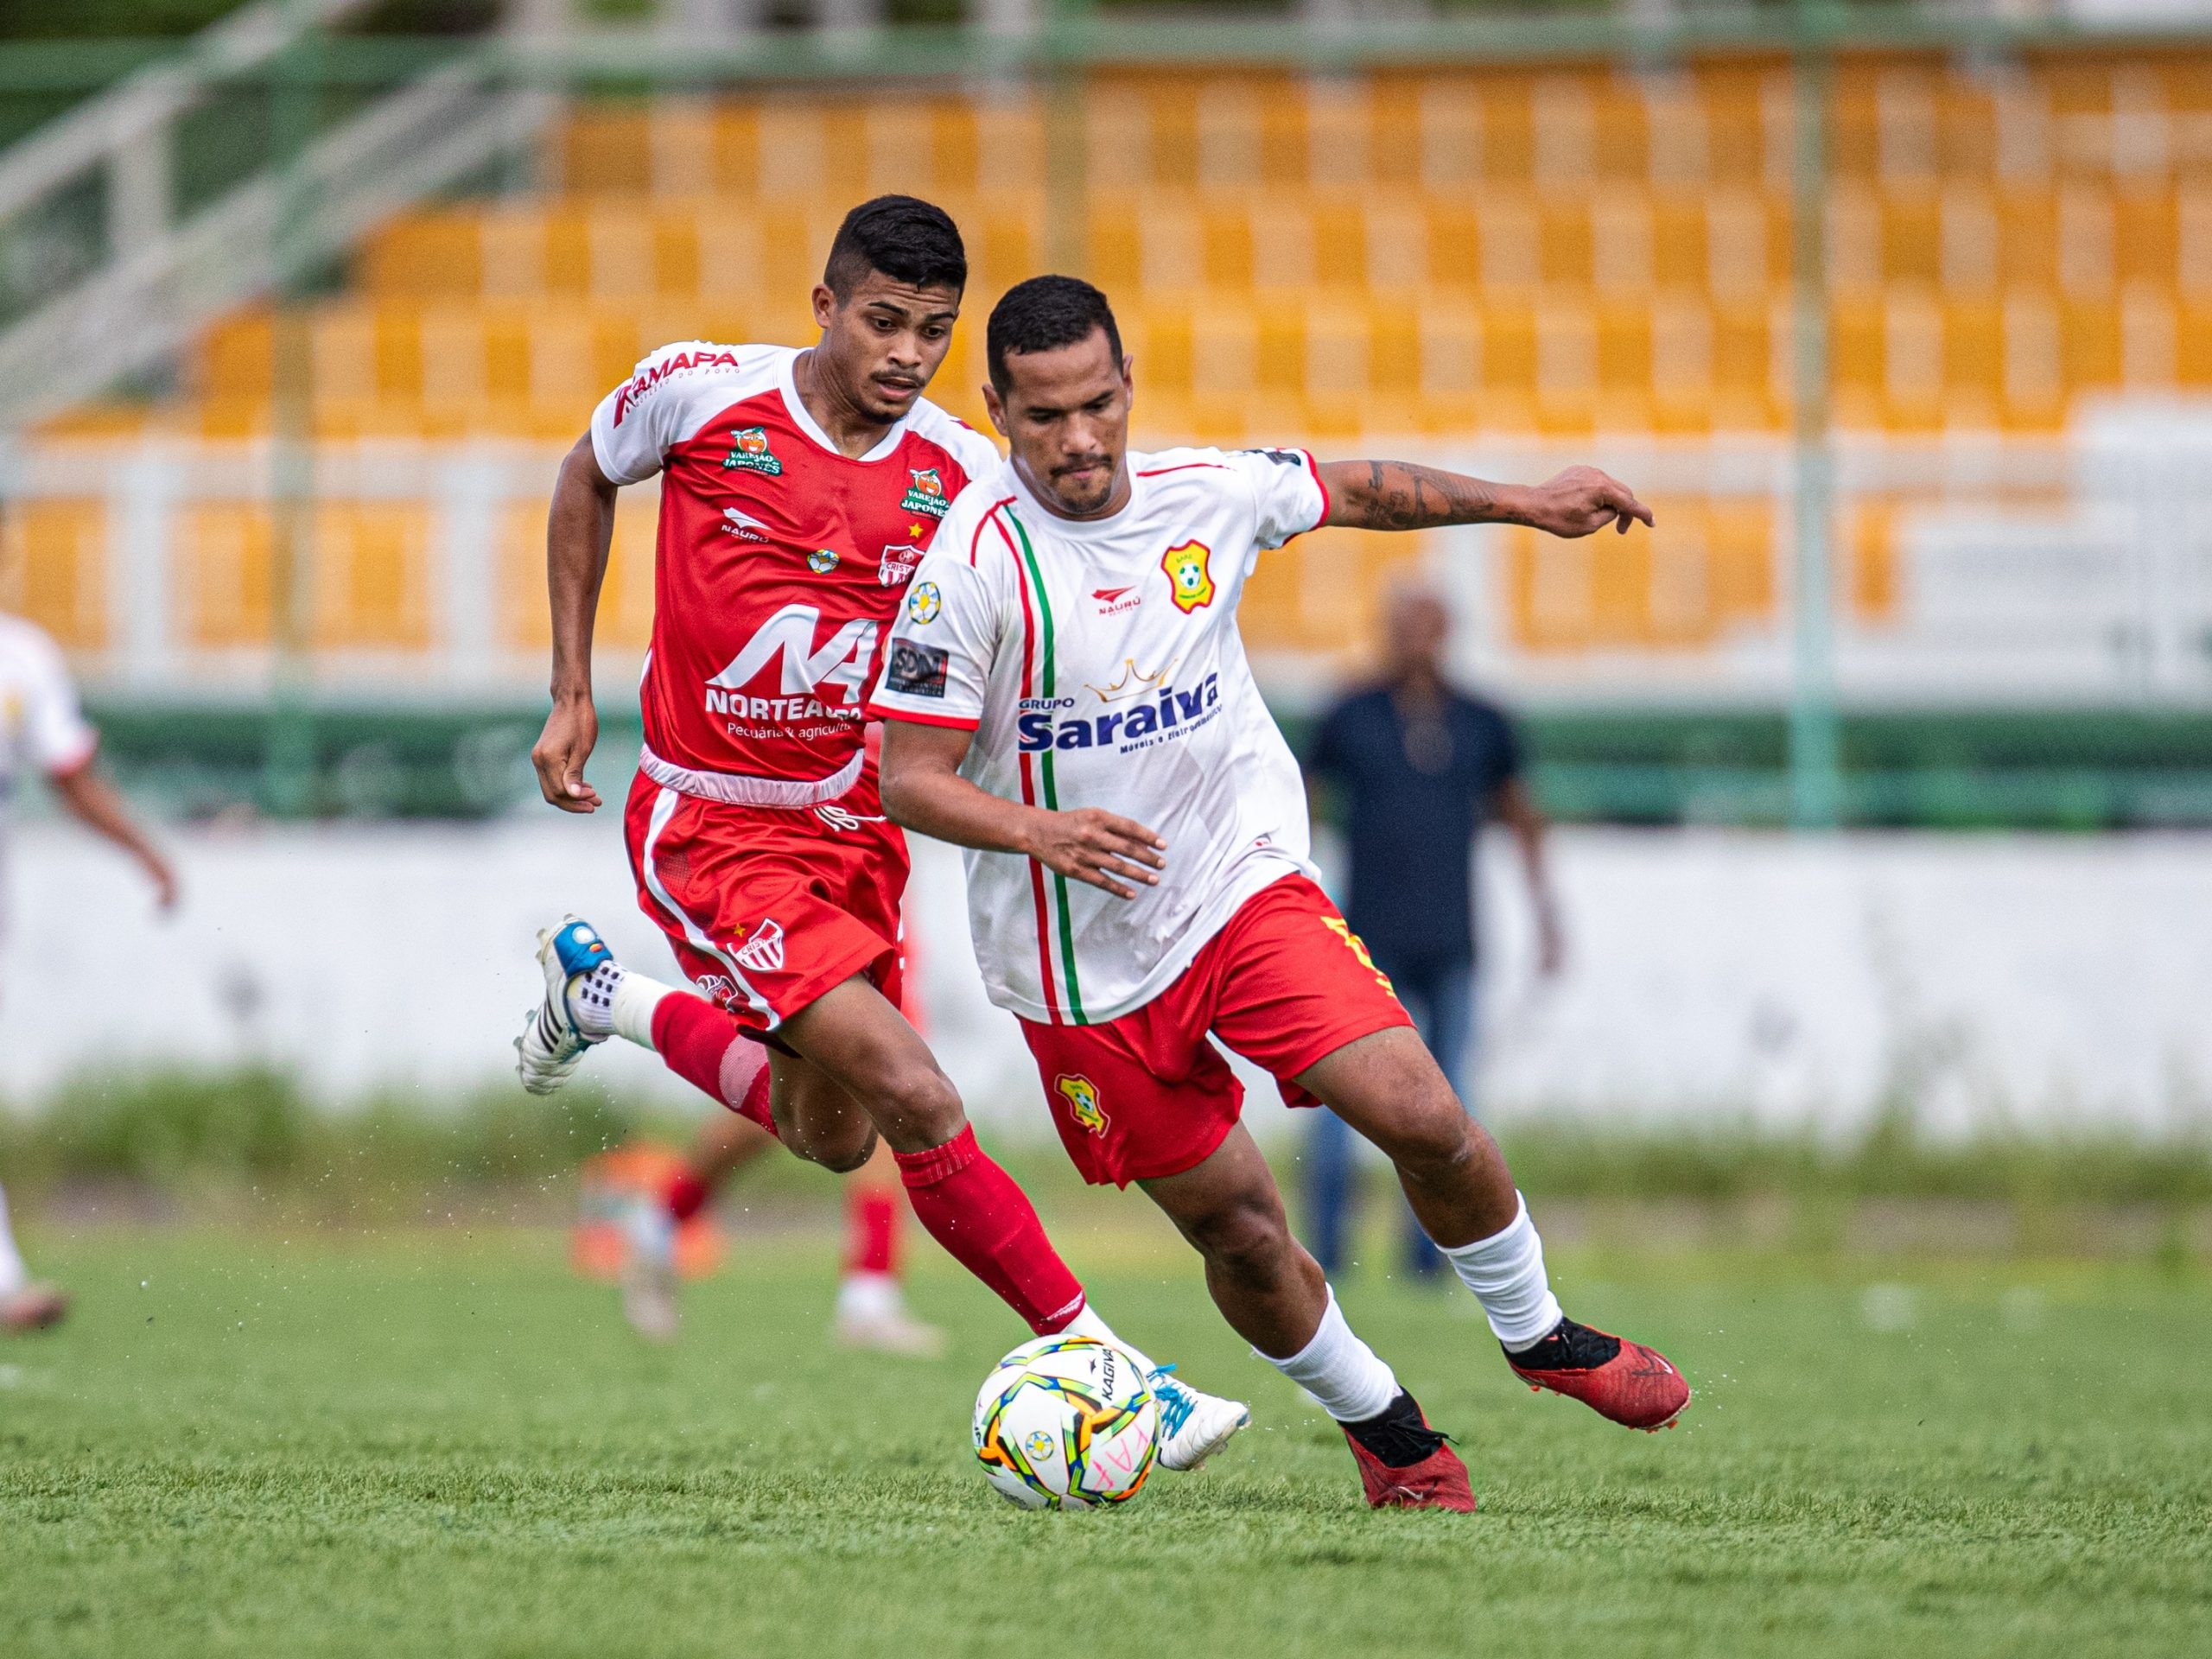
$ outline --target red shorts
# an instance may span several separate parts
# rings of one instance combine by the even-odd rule
[[[1108,1023],[1084,1027],[1021,1021],[1064,1145],[1087,1182],[1119,1184],[1182,1173],[1217,1149],[1241,1114],[1243,1088],[1207,1033],[1274,1075],[1287,1104],[1307,1107],[1319,1103],[1289,1080],[1338,1048],[1373,1032],[1414,1023],[1325,893],[1303,875],[1291,874],[1249,898],[1173,982],[1154,1000]]]
[[[836,802],[806,809],[740,807],[685,795],[637,775],[626,807],[626,837],[641,908],[666,932],[683,971],[699,989],[728,1010],[748,1033],[768,1039],[783,1021],[854,974],[865,972],[894,1005],[902,1001],[899,914],[910,865],[903,833],[883,817],[872,767]]]

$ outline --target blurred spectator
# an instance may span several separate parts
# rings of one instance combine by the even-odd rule
[[[1555,975],[1563,959],[1563,939],[1544,864],[1545,823],[1522,782],[1522,747],[1510,718],[1496,704],[1450,685],[1442,669],[1451,618],[1440,596],[1425,585],[1396,588],[1386,601],[1383,671],[1379,682],[1348,695],[1322,718],[1306,761],[1309,777],[1334,796],[1349,845],[1345,916],[1415,1020],[1422,1036],[1463,1101],[1470,1100],[1478,953],[1471,864],[1482,820],[1495,814],[1511,830],[1535,912],[1540,972]],[[1354,1149],[1350,1128],[1325,1109],[1316,1111],[1307,1148],[1306,1241],[1325,1270],[1340,1268],[1354,1195]],[[1443,1259],[1406,1211],[1407,1268],[1423,1276],[1440,1271]]]
[[[121,801],[95,766],[98,736],[83,717],[60,652],[45,634],[28,622],[0,612],[0,845],[4,845],[4,815],[17,773],[32,767],[44,773],[66,808],[87,825],[133,855],[152,882],[162,909],[175,902],[175,878],[167,861],[130,819]],[[36,1329],[60,1320],[68,1306],[65,1294],[31,1279],[10,1231],[4,1191],[0,1191],[0,1334]]]

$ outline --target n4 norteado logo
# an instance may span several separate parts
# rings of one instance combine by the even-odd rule
[[[780,475],[784,465],[772,451],[768,435],[764,428],[756,426],[735,430],[731,433],[732,448],[721,464],[723,470],[747,470],[771,476]]]
[[[857,721],[862,713],[858,705],[874,658],[879,630],[873,620],[855,619],[844,621],[818,647],[815,640],[822,619],[817,607],[794,603],[783,607],[763,623],[728,665],[706,683],[705,699],[708,712],[781,722],[823,718]],[[745,695],[772,663],[780,663],[777,696]],[[836,687],[843,689],[842,705],[825,705],[818,696]]]
[[[1163,684],[1152,696],[1089,717],[1073,712],[1075,697],[1024,698],[1016,721],[1020,752],[1116,747],[1125,753],[1185,734],[1211,721],[1219,706],[1217,674],[1209,673],[1194,689],[1181,691]],[[1114,687],[1116,697],[1127,699],[1129,693]],[[1105,693],[1089,688],[1104,702]]]

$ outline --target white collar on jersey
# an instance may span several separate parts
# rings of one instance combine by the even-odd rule
[[[846,456],[809,412],[795,384],[795,365],[800,353],[795,350],[784,357],[779,368],[780,392],[789,415],[804,435],[830,454],[864,464],[877,462],[891,456],[906,435],[912,420],[912,411],[890,428],[881,441],[864,455],[856,458]]]

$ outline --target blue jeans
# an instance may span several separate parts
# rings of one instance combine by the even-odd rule
[[[1376,952],[1375,957],[1414,1020],[1420,1034],[1462,1102],[1470,1099],[1468,1069],[1473,1055],[1475,969],[1471,961],[1402,965]],[[1332,1111],[1315,1108],[1306,1148],[1306,1243],[1325,1270],[1334,1274],[1344,1261],[1345,1236],[1351,1225],[1356,1172],[1353,1130]],[[1399,1204],[1404,1211],[1405,1264],[1409,1274],[1431,1277],[1444,1268],[1444,1259],[1400,1196]]]

